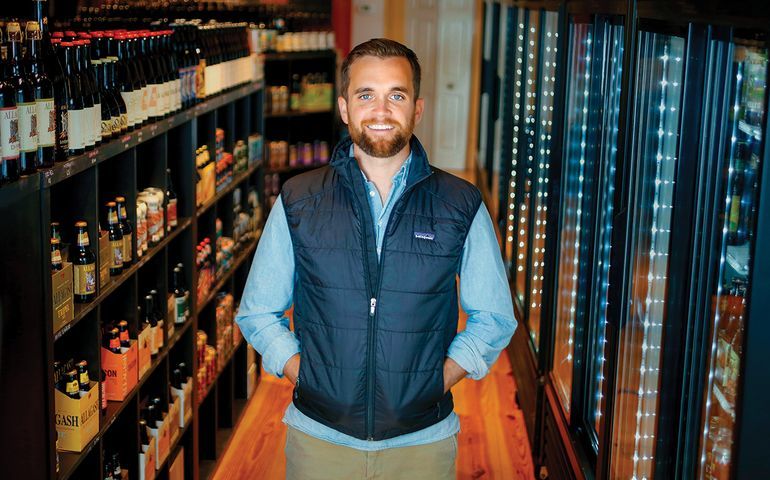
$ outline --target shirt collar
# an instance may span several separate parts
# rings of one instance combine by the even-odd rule
[[[412,160],[413,152],[410,151],[410,153],[400,168],[393,177],[392,181],[394,185],[405,182],[408,175],[410,165]],[[352,143],[349,150],[349,156],[354,159],[354,148]],[[369,181],[362,169],[361,172],[366,182]]]

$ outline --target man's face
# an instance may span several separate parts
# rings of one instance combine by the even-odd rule
[[[381,158],[393,157],[407,146],[415,126],[421,119],[424,106],[424,99],[416,99],[412,81],[412,72],[410,64],[407,59],[399,57],[382,58],[367,56],[358,59],[351,66],[349,72],[350,80],[346,100],[344,95],[337,98],[342,119],[348,126],[352,141],[368,155]]]

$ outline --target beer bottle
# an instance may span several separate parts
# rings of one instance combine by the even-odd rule
[[[121,354],[121,343],[119,330],[116,328],[110,328],[107,332],[106,336],[107,344],[106,346],[109,351],[116,354]]]
[[[139,120],[138,111],[139,80],[135,76],[133,64],[129,56],[126,36],[122,34],[118,34],[110,38],[113,41],[108,44],[110,55],[114,55],[116,59],[115,68],[115,82],[118,87],[121,96],[126,106],[126,114],[127,130],[130,131],[135,128]]]
[[[76,369],[72,369],[66,373],[65,378],[65,394],[71,398],[76,399],[80,399],[80,387],[78,379],[78,373]]]
[[[74,67],[73,68],[77,73],[80,82],[82,99],[84,106],[84,122],[83,127],[84,149],[87,151],[91,150],[97,145],[97,139],[100,139],[99,125],[97,122],[97,104],[100,112],[100,103],[98,97],[95,96],[94,85],[92,81],[85,62],[85,57],[86,45],[84,41],[74,40],[70,42],[72,46]]]
[[[109,236],[110,246],[112,252],[110,270],[110,275],[115,276],[120,275],[124,268],[123,261],[125,244],[118,217],[118,211],[116,202],[112,201],[106,203],[107,213],[107,220]]]
[[[178,205],[177,195],[174,189],[172,181],[170,168],[166,168],[167,182],[167,189],[166,193],[167,209],[166,213],[167,215],[167,230],[170,231],[178,225],[178,214],[177,203]]]
[[[119,454],[120,453],[116,452],[112,454],[113,471],[112,476],[113,480],[123,480],[122,469],[120,463]]]
[[[64,118],[62,132],[66,132],[66,143],[68,155],[79,155],[85,151],[86,139],[91,135],[87,133],[88,123],[87,107],[81,86],[81,80],[78,74],[72,42],[61,42],[59,49],[60,60],[63,67],[67,93],[66,114]]]
[[[19,174],[28,175],[34,173],[37,169],[37,155],[38,141],[37,114],[35,101],[34,86],[25,77],[22,67],[22,49],[23,39],[20,24],[13,21],[7,23],[7,48],[6,81],[11,84],[15,94],[17,109],[18,130],[16,134],[19,142]]]
[[[105,454],[103,470],[103,480],[114,480],[113,473],[113,466],[108,454]]]
[[[103,55],[107,55],[104,58],[104,85],[106,89],[110,91],[119,110],[118,128],[119,134],[125,133],[128,129],[127,109],[128,107],[123,98],[118,78],[118,49],[117,42],[113,36],[108,34],[102,34],[98,40]]]
[[[144,298],[144,305],[143,310],[144,318],[144,322],[151,329],[150,334],[150,345],[151,355],[157,355],[158,351],[157,338],[157,331],[158,323],[154,313],[153,297],[147,294]]]
[[[63,267],[61,254],[60,247],[60,240],[56,238],[51,238],[51,266],[53,271],[60,271]]]
[[[78,378],[79,386],[80,391],[84,392],[88,392],[90,389],[90,380],[88,370],[88,364],[86,360],[81,360],[77,365]]]
[[[189,316],[188,297],[188,293],[184,286],[184,281],[181,270],[176,266],[173,271],[173,292],[175,299],[175,323],[179,324],[185,322]]]
[[[51,222],[51,236],[52,240],[53,238],[58,239],[61,243],[61,236],[60,223],[58,222]]]
[[[123,239],[123,264],[124,268],[128,268],[131,264],[133,260],[132,258],[133,246],[133,230],[130,221],[127,216],[125,203],[126,203],[125,197],[119,195],[116,199],[116,203],[118,210],[118,218]]]
[[[72,262],[74,266],[74,300],[79,303],[84,303],[92,301],[96,295],[96,258],[92,250],[91,251],[86,221],[79,221],[75,223],[76,231],[76,247]]]
[[[165,318],[167,314],[164,309],[165,303],[156,289],[153,289],[149,292],[153,299],[153,304],[155,309],[154,312],[156,319],[158,328],[157,333],[158,336],[157,343],[158,348],[162,348],[164,345]]]
[[[121,320],[118,324],[120,346],[124,348],[130,348],[130,342],[128,326],[128,322],[125,320]]]
[[[41,43],[42,39],[40,27],[37,21],[29,21],[26,25],[26,43],[25,68],[29,81],[33,87],[36,109],[38,142],[37,155],[38,168],[52,168],[55,160],[56,114],[54,103],[54,85],[47,72],[46,66],[43,60]]]
[[[163,422],[163,406],[160,398],[155,396],[151,401],[154,407],[153,411],[154,415],[154,420],[156,428],[160,428]]]
[[[4,75],[0,75],[0,150],[2,157],[0,164],[0,183],[6,183],[18,180],[20,171],[19,162],[18,110],[16,103],[16,92],[12,84]]]
[[[175,368],[172,372],[172,379],[171,383],[173,388],[180,390],[182,389],[182,384],[184,383],[184,379],[182,377],[181,371],[179,368]]]
[[[149,436],[147,429],[148,428],[147,423],[145,419],[139,419],[140,442],[143,454],[144,452],[145,454],[149,446],[150,441]]]
[[[117,137],[120,133],[120,109],[116,100],[107,84],[107,69],[109,61],[105,52],[102,32],[96,31],[90,33],[91,38],[90,45],[90,59],[95,75],[97,88],[99,92],[101,100],[101,138],[103,142],[111,138]]]

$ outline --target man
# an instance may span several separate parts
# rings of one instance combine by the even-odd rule
[[[279,377],[284,375],[295,385],[293,399],[283,418],[288,427],[286,454],[288,479],[454,479],[459,421],[454,413],[450,388],[465,376],[481,379],[509,341],[516,326],[509,289],[491,220],[475,186],[429,165],[424,149],[411,133],[423,114],[424,102],[419,96],[421,71],[415,53],[392,40],[374,39],[354,47],[342,66],[339,111],[351,134],[336,147],[330,165],[288,180],[270,214],[253,263],[236,321],[249,341],[262,355],[264,370]],[[460,277],[460,302],[469,316],[466,329],[457,334],[458,306],[456,278]],[[294,333],[282,313],[294,303]]]

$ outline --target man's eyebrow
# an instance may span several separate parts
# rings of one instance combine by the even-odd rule
[[[397,92],[401,93],[408,94],[408,88],[404,86],[395,86],[390,89],[390,92]],[[374,91],[374,89],[370,87],[360,87],[354,91],[354,94],[368,93]]]

